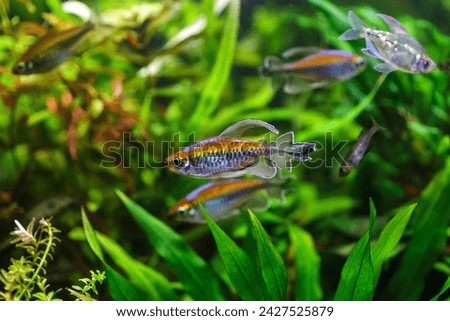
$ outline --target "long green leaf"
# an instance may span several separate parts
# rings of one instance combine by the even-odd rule
[[[370,221],[368,230],[366,232],[357,243],[350,254],[345,264],[341,273],[341,277],[335,297],[335,300],[369,300],[372,298],[375,287],[375,278],[374,269],[372,264],[370,244],[371,234],[376,215],[376,209],[371,199],[370,204]]]
[[[145,232],[147,237],[156,250],[165,260],[172,271],[180,280],[189,294],[196,300],[223,300],[224,298],[220,290],[218,281],[204,260],[193,251],[182,237],[161,221],[134,202],[121,192],[116,192],[132,216]]]
[[[128,276],[133,283],[142,285],[152,300],[179,300],[179,298],[174,291],[170,283],[162,274],[148,266],[145,265],[129,256],[127,252],[111,239],[101,233],[97,233],[97,237],[105,252],[111,257],[115,264],[121,268]]]
[[[399,210],[389,223],[384,227],[377,241],[374,245],[372,249],[372,261],[374,269],[375,277],[375,283],[377,283],[379,277],[381,272],[382,266],[384,262],[389,256],[398,244],[409,221],[416,204],[412,204]]]
[[[215,240],[220,255],[224,263],[225,268],[232,283],[236,289],[239,296],[244,300],[264,300],[264,295],[263,288],[255,285],[260,283],[256,272],[256,267],[247,254],[239,247],[233,241],[210,217],[205,211],[202,212]]]
[[[282,259],[276,250],[269,237],[259,221],[253,213],[249,210],[251,226],[251,232],[256,244],[256,250],[258,257],[258,261],[264,283],[270,296],[270,300],[286,300],[287,284],[287,272]]]
[[[450,289],[450,276],[449,276],[441,289],[437,295],[432,298],[432,301],[436,301],[440,299],[441,295],[443,295],[446,291]]]
[[[81,210],[83,226],[85,233],[87,242],[94,253],[102,262],[103,263],[105,263],[104,257],[101,248],[100,244],[99,244],[94,230],[88,219],[84,209],[83,207]]]
[[[292,243],[295,254],[295,262],[297,274],[296,277],[296,300],[304,301],[321,300],[323,295],[320,283],[320,257],[316,250],[313,239],[309,233],[295,226],[291,225],[289,228],[289,236]]]
[[[138,285],[133,284],[122,276],[110,266],[106,262],[95,232],[89,221],[83,207],[82,209],[82,220],[84,229],[88,243],[96,256],[101,260],[105,268],[108,288],[113,299],[122,301],[125,300],[150,300],[151,298],[145,290]]]
[[[238,32],[239,28],[240,0],[232,0],[229,5],[226,20],[223,30],[223,34],[220,45],[217,51],[217,56],[211,73],[202,91],[199,102],[191,119],[191,128],[197,128],[212,115],[218,104],[224,88],[229,77],[235,53]]]
[[[406,249],[401,262],[388,288],[390,297],[401,300],[418,300],[425,285],[426,276],[444,249],[447,237],[446,232],[448,226],[450,222],[450,198],[448,194],[450,190],[450,159],[449,157],[443,170],[437,174],[424,191],[413,214],[412,221],[413,235]]]

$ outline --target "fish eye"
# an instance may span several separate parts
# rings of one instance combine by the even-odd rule
[[[422,60],[422,65],[421,63],[422,70],[427,70],[430,65],[430,61],[428,60],[424,60],[426,59]]]
[[[177,209],[176,214],[179,216],[186,218],[190,216],[194,216],[195,212],[194,208],[191,208],[189,209],[185,207],[181,206]]]
[[[19,62],[21,63],[18,63],[14,71],[19,74],[21,74],[25,72],[26,70],[26,64],[23,62]]]
[[[359,66],[361,66],[365,64],[365,59],[361,57],[360,56],[357,60],[356,64]]]
[[[176,157],[172,159],[172,165],[178,168],[183,168],[187,167],[189,163],[187,159],[183,159],[178,157]]]

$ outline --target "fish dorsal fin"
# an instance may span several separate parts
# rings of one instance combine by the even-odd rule
[[[389,27],[392,33],[399,34],[408,35],[408,33],[406,30],[406,29],[399,21],[392,17],[388,15],[381,14],[377,14],[377,16],[383,20]]]
[[[295,56],[303,56],[317,53],[321,51],[323,51],[323,49],[316,47],[295,47],[285,51],[282,53],[282,57],[286,59],[289,58],[291,58]]]
[[[256,127],[261,127],[265,128],[271,132],[277,134],[280,132],[272,125],[266,122],[260,120],[254,119],[247,119],[238,122],[230,126],[223,131],[220,135],[220,136],[224,136],[235,137],[237,138],[242,136],[247,130]]]

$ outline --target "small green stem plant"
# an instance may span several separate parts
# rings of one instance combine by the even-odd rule
[[[51,224],[50,219],[41,219],[36,227],[34,218],[28,225],[26,229],[17,221],[15,221],[17,227],[11,234],[16,237],[11,242],[17,245],[15,247],[25,250],[26,254],[17,259],[11,257],[11,263],[7,270],[0,269],[0,281],[3,285],[3,289],[0,293],[0,300],[46,300],[44,301],[60,300],[54,296],[62,290],[49,291],[49,284],[47,283],[46,268],[48,263],[52,258],[56,247],[56,243],[61,240],[54,235],[61,232]],[[97,283],[101,284],[105,278],[104,272],[97,271],[91,272],[91,279],[87,278],[79,280],[85,284],[84,287],[76,286],[72,286],[72,289],[68,289],[69,293],[77,298],[77,300],[94,300],[89,292],[98,294],[96,286]]]

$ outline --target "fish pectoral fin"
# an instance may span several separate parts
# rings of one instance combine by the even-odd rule
[[[271,132],[278,134],[279,132],[274,126],[266,122],[260,120],[254,119],[245,119],[234,124],[225,129],[220,135],[220,136],[224,136],[235,137],[237,138],[242,136],[246,131],[252,128],[258,127],[262,127],[265,128]]]
[[[383,73],[389,73],[397,69],[396,67],[388,63],[381,63],[376,65],[375,64],[374,69],[377,71]]]
[[[303,56],[311,54],[314,54],[323,50],[323,49],[316,47],[295,47],[285,51],[282,53],[282,57],[286,59],[287,58],[291,58],[295,56]]]
[[[366,48],[362,49],[362,53],[363,52],[373,57],[380,59],[382,59],[382,58],[372,41],[370,39],[366,39]]]
[[[392,33],[399,34],[408,35],[408,33],[406,29],[399,21],[392,17],[388,15],[382,14],[377,14],[377,16],[383,20],[389,27]]]

